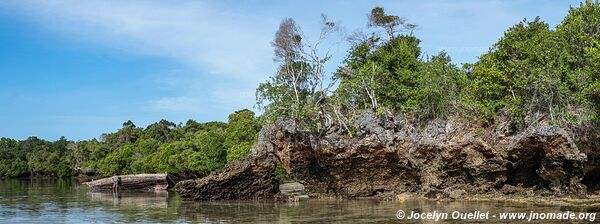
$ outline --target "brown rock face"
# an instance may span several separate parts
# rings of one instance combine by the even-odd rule
[[[586,155],[580,151],[567,130],[541,122],[532,125],[523,132],[506,134],[500,127],[496,130],[485,130],[472,127],[465,122],[441,121],[433,121],[423,127],[412,124],[402,116],[377,118],[372,112],[365,111],[357,120],[355,126],[359,131],[352,137],[342,133],[334,127],[323,133],[314,133],[298,128],[293,121],[285,120],[263,130],[254,153],[274,155],[294,180],[301,182],[310,196],[315,194],[351,197],[373,196],[383,193],[399,194],[406,192],[418,193],[430,197],[445,197],[467,194],[495,193],[516,194],[531,194],[582,197],[586,195],[586,185],[582,184],[587,169],[593,169],[599,166],[589,166]]]
[[[501,124],[494,129],[484,129],[471,126],[468,122],[450,119],[433,121],[421,127],[400,116],[376,117],[372,112],[366,111],[356,121],[354,126],[359,131],[352,136],[343,133],[339,127],[333,127],[320,133],[311,132],[298,127],[294,121],[283,120],[261,131],[258,142],[253,149],[253,158],[230,163],[223,171],[213,173],[201,179],[178,182],[176,189],[184,199],[205,200],[274,198],[278,195],[279,182],[275,177],[275,165],[273,157],[279,160],[291,177],[305,186],[305,192],[312,196],[319,195],[350,197],[388,196],[411,192],[434,198],[446,197],[459,199],[469,195],[490,193],[495,194],[585,197],[588,191],[597,191],[600,187],[600,135],[592,128],[582,126],[563,128],[549,124],[542,119],[532,123],[528,128],[520,132],[511,131],[510,127]]]
[[[560,196],[566,194],[585,195],[587,189],[581,182],[584,176],[584,169],[587,159],[586,155],[580,152],[565,130],[554,126],[543,126],[532,131],[525,133],[523,137],[519,138],[514,146],[509,149],[507,159],[510,163],[507,175],[507,183],[511,185],[517,185],[525,187],[535,187],[549,189],[556,195]]]
[[[187,200],[216,200],[239,199],[252,199],[273,198],[278,192],[279,181],[275,177],[275,163],[272,159],[266,158],[251,158],[253,159],[240,160],[227,165],[223,171],[213,173],[203,178],[192,180],[181,181],[175,187],[180,196]]]

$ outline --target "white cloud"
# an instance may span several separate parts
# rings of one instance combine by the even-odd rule
[[[72,39],[77,42],[90,43],[131,54],[149,55],[161,57],[180,63],[183,67],[168,71],[160,71],[150,77],[158,92],[165,93],[147,104],[152,112],[206,113],[211,110],[229,108],[252,107],[257,83],[264,80],[274,69],[269,43],[278,24],[278,18],[289,16],[296,18],[309,35],[318,30],[318,16],[320,12],[333,13],[332,20],[340,19],[352,29],[365,25],[365,15],[375,3],[363,1],[328,1],[311,3],[279,1],[262,7],[253,2],[227,2],[230,8],[219,7],[217,2],[192,1],[98,0],[0,0],[0,13],[11,12],[31,21],[52,32]],[[436,54],[441,50],[447,50],[456,62],[472,62],[502,35],[503,31],[524,17],[532,17],[536,15],[525,11],[537,10],[539,14],[554,15],[556,10],[539,6],[532,10],[528,5],[539,5],[536,1],[507,2],[498,0],[484,1],[451,1],[444,0],[431,2],[413,1],[379,1],[390,13],[404,16],[421,27],[415,33],[423,39],[422,47],[425,54]],[[334,67],[343,59],[345,49],[338,49],[330,65]]]
[[[185,91],[185,94],[178,96],[172,96],[162,97],[150,103],[149,110],[156,112],[186,113],[203,114],[212,111],[220,111],[224,112],[223,116],[236,110],[247,108],[248,109],[252,109],[254,105],[254,86],[247,86],[242,84],[232,83],[222,83],[222,84],[207,88],[200,88],[202,91]],[[194,89],[195,84],[190,84],[189,86]]]
[[[243,105],[247,102],[253,102],[255,98],[255,90],[251,87],[246,90],[242,90],[238,87],[232,86],[220,86],[212,90],[211,95],[215,96],[214,100],[218,102],[226,102],[226,104],[237,110],[251,107],[254,105]]]
[[[192,68],[196,73],[188,71],[184,77],[166,73],[165,78],[157,81],[168,83],[179,83],[172,88],[180,89],[178,96],[160,98],[150,104],[155,110],[174,111],[197,111],[203,108],[196,106],[196,97],[206,98],[208,94],[215,94],[196,87],[207,79],[218,78],[221,82],[232,83],[253,83],[253,85],[238,85],[228,84],[229,91],[238,91],[243,94],[249,91],[253,91],[256,84],[267,76],[273,67],[270,42],[278,21],[272,19],[238,14],[198,1],[140,1],[94,0],[80,1],[76,0],[28,1],[15,0],[0,3],[0,10],[10,10],[50,31],[79,42],[88,43],[130,54],[136,54],[162,57]],[[252,100],[245,97],[243,104],[251,104]]]
[[[86,1],[65,0],[61,1],[15,1],[9,5],[18,7],[22,12],[37,19],[49,28],[64,32],[73,37],[83,41],[91,41],[128,52],[162,56],[185,62],[217,75],[240,77],[253,74],[248,73],[265,71],[261,66],[269,66],[271,56],[269,43],[274,23],[250,16],[227,13],[202,2],[189,2],[171,1],[167,2],[147,1],[120,1],[110,0],[106,1],[90,0]]]
[[[201,105],[208,105],[201,101],[200,98],[184,96],[180,96],[178,97],[164,97],[157,100],[151,103],[151,109],[158,111],[183,112],[200,112]]]

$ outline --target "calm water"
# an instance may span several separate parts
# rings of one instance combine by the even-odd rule
[[[460,211],[469,212],[477,210],[495,212],[513,212],[548,211],[552,212],[569,211],[594,211],[586,208],[543,207],[523,204],[459,202],[438,202],[427,200],[408,200],[404,202],[382,202],[374,200],[334,200],[312,199],[295,203],[276,203],[268,201],[189,202],[184,202],[173,192],[159,194],[149,193],[122,193],[120,197],[107,193],[91,193],[86,186],[79,185],[75,180],[41,179],[36,180],[0,180],[0,223],[154,223],[174,222],[179,223],[408,223],[433,223],[427,220],[411,221],[396,219],[396,212],[401,209],[407,212],[428,212],[432,211],[445,212]],[[492,218],[485,222],[505,223],[509,221]],[[446,220],[446,222],[462,223],[469,222],[465,220]],[[548,220],[528,222],[529,223],[548,223]],[[471,223],[480,223],[482,220],[475,220]],[[565,221],[554,221],[559,224]]]

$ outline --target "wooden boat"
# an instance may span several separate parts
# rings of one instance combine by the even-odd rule
[[[136,174],[134,175],[122,175],[116,176],[121,178],[121,182],[119,190],[156,191],[164,191],[174,184],[170,182],[168,174]],[[94,191],[112,191],[113,182],[111,177],[95,180],[88,182],[83,183],[87,185]]]

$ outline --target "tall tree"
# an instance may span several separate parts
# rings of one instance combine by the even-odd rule
[[[293,19],[284,19],[275,35],[272,45],[274,48],[275,61],[279,62],[279,67],[274,75],[266,82],[260,84],[257,90],[257,99],[259,107],[264,110],[268,117],[277,117],[282,116],[296,119],[313,118],[318,120],[322,113],[322,107],[328,92],[336,83],[327,83],[324,65],[331,57],[330,52],[326,49],[323,53],[320,48],[324,42],[330,35],[338,30],[337,24],[329,20],[322,14],[322,28],[318,37],[314,42],[310,42]]]
[[[373,8],[368,16],[369,21],[368,25],[371,27],[379,27],[383,28],[388,36],[388,40],[394,39],[396,32],[402,32],[411,31],[416,28],[416,24],[407,23],[406,19],[398,16],[386,14],[384,8],[380,7]]]

